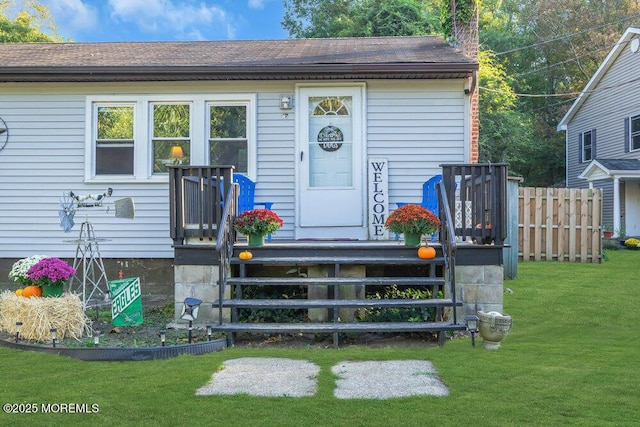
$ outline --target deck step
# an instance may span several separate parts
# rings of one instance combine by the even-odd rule
[[[456,324],[448,322],[390,322],[382,323],[354,322],[334,323],[326,322],[324,323],[236,323],[216,324],[210,325],[213,331],[229,332],[282,333],[286,332],[293,333],[324,333],[347,332],[435,332],[450,330],[466,330],[466,324]]]
[[[324,299],[232,299],[223,301],[222,307],[247,308],[298,308],[302,309],[311,308],[343,308],[345,307],[354,308],[387,307],[408,308],[435,307],[452,307],[453,303],[451,299],[338,299],[334,300]],[[459,301],[454,305],[459,306],[463,305],[462,301]],[[219,301],[213,303],[214,308],[218,306]]]
[[[297,266],[338,264],[343,265],[364,265],[368,264],[385,265],[417,265],[444,264],[444,257],[436,257],[432,259],[421,259],[416,256],[406,257],[369,257],[365,256],[351,257],[321,256],[289,257],[267,257],[257,256],[249,260],[241,260],[237,257],[232,257],[230,261],[234,264],[265,265],[286,265]]]
[[[399,286],[406,285],[444,285],[444,278],[440,277],[322,277],[318,278],[284,277],[232,277],[227,279],[227,285],[257,286],[257,285],[280,286],[315,285],[368,285],[389,286],[394,284]]]

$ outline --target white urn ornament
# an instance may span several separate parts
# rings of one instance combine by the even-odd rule
[[[495,311],[488,312],[478,311],[479,325],[479,332],[483,340],[483,347],[492,350],[497,350],[500,346],[501,341],[504,339],[510,330],[512,325],[512,320],[511,316],[502,314]]]

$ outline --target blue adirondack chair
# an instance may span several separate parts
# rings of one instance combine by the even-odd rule
[[[436,188],[437,183],[442,182],[442,175],[439,174],[434,176],[428,180],[423,183],[422,200],[420,205],[427,209],[436,215],[438,215],[438,200]],[[408,204],[408,202],[396,202],[398,208]],[[400,237],[397,234],[395,237],[397,239]]]
[[[251,210],[261,206],[270,210],[274,202],[257,202],[254,200],[255,196],[255,183],[250,179],[244,175],[236,173],[233,173],[233,179],[234,183],[238,184],[239,188],[237,201],[237,211],[236,215],[239,215],[249,210]],[[271,241],[271,234],[267,235],[267,240]]]
[[[436,175],[423,183],[422,200],[420,205],[424,207],[433,213],[438,215],[438,199],[436,189],[436,184],[442,181],[442,175]],[[400,207],[405,205],[409,202],[397,202],[397,206]]]
[[[233,181],[238,184],[239,188],[237,211],[237,216],[245,212],[245,211],[254,209],[258,206],[262,206],[266,209],[271,209],[273,202],[257,202],[254,200],[255,194],[255,183],[250,179],[244,175],[235,173],[233,175]]]

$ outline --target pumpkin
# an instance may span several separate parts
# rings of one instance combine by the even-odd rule
[[[23,292],[23,290],[24,289],[20,288],[16,290],[15,293],[16,296],[22,296]]]
[[[430,246],[421,246],[418,250],[418,257],[422,259],[431,259],[435,258],[436,254],[436,249]]]
[[[252,253],[248,251],[243,251],[239,253],[239,258],[242,260],[248,260],[252,259]]]
[[[23,289],[22,296],[29,298],[33,296],[39,297],[42,296],[42,289],[38,286],[31,285],[33,286],[28,286]]]

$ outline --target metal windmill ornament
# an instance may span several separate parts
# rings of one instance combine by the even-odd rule
[[[85,308],[92,306],[104,305],[110,303],[110,295],[108,287],[108,281],[104,265],[99,250],[99,242],[108,240],[96,238],[93,225],[89,221],[89,212],[103,212],[109,214],[111,210],[105,203],[113,194],[112,188],[107,188],[103,193],[79,195],[71,191],[64,194],[60,200],[60,207],[58,211],[60,222],[60,227],[66,232],[70,232],[75,225],[74,216],[79,210],[85,210],[86,216],[81,226],[78,239],[66,242],[77,244],[73,267],[77,273],[69,279],[69,291],[77,291],[82,294],[83,302]],[[133,219],[135,215],[135,209],[132,197],[114,201],[115,218]],[[79,282],[76,286],[74,282]]]

